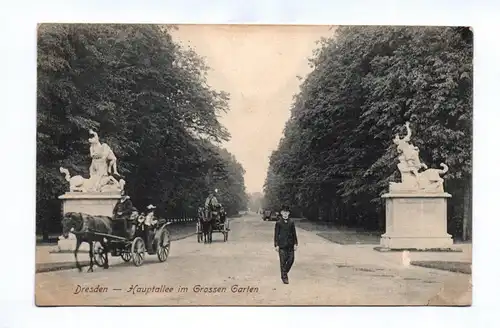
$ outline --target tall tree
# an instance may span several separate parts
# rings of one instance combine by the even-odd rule
[[[161,215],[193,215],[206,196],[203,192],[209,189],[206,178],[212,162],[220,161],[227,167],[235,167],[236,159],[221,158],[214,149],[222,141],[229,140],[230,135],[217,119],[220,114],[228,111],[229,94],[214,90],[208,86],[206,78],[207,66],[192,49],[184,49],[172,40],[170,27],[156,25],[44,24],[38,30],[37,154],[37,228],[59,225],[60,204],[57,198],[67,187],[57,169],[61,166],[67,167],[72,174],[88,175],[88,129],[97,130],[102,141],[109,144],[118,158],[118,170],[125,176],[128,192],[140,208],[150,203],[158,204]],[[234,189],[233,183],[243,185],[242,171],[232,170],[225,187]],[[230,207],[240,205],[231,203]]]
[[[451,202],[452,212],[451,229],[456,235],[461,229],[459,222],[468,222],[470,217],[472,122],[472,35],[469,29],[452,27],[407,27],[358,26],[338,28],[335,36],[323,40],[310,61],[313,70],[304,80],[292,106],[292,114],[283,139],[271,158],[266,185],[266,201],[271,202],[293,202],[310,218],[331,221],[369,228],[383,228],[384,217],[380,194],[387,190],[388,182],[398,178],[395,149],[391,140],[405,122],[410,121],[414,132],[414,143],[420,147],[423,160],[431,167],[445,161],[451,169],[446,178],[447,189],[455,196]]]

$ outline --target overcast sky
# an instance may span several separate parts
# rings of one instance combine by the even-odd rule
[[[328,36],[333,33],[328,26],[292,26],[180,25],[178,31],[173,32],[174,39],[195,49],[198,54],[204,57],[211,70],[208,75],[208,82],[214,89],[227,91],[230,95],[230,112],[222,117],[221,122],[231,132],[232,139],[223,145],[233,154],[246,170],[245,181],[248,192],[262,191],[271,152],[276,149],[283,132],[284,126],[290,114],[293,95],[297,92],[300,82],[295,76],[305,76],[310,70],[307,60],[317,46],[316,42],[323,36]]]

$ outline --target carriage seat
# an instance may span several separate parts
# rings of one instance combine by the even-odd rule
[[[121,237],[130,238],[135,231],[135,226],[139,217],[139,213],[135,211],[128,217],[112,218],[112,228],[113,234]]]

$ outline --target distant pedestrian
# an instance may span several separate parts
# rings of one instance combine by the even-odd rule
[[[280,212],[280,219],[275,223],[274,245],[276,250],[279,254],[281,275],[281,278],[284,284],[289,284],[288,274],[294,262],[294,253],[298,246],[298,241],[294,222],[289,217],[290,211],[284,206]]]

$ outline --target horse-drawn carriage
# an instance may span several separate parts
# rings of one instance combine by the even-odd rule
[[[229,230],[229,222],[226,217],[225,213],[220,206],[216,206],[210,210],[206,210],[200,207],[198,210],[198,220],[196,228],[197,240],[199,243],[203,241],[206,243],[212,243],[212,236],[213,232],[218,232],[223,234],[223,239],[225,243],[228,239]]]
[[[160,262],[165,262],[169,254],[171,241],[170,234],[168,228],[169,223],[164,219],[160,219],[150,226],[147,226],[140,216],[137,221],[133,222],[133,230],[131,239],[115,235],[98,234],[107,239],[108,246],[111,256],[115,257],[120,256],[126,262],[132,261],[136,266],[140,266],[144,262],[145,254],[154,255],[156,254]],[[94,243],[94,259],[97,265],[101,267],[104,265],[104,248],[100,242]]]
[[[139,266],[143,264],[147,252],[150,256],[156,254],[160,262],[165,262],[169,254],[171,241],[170,234],[167,226],[171,223],[163,219],[157,220],[153,220],[151,225],[146,225],[143,215],[135,215],[125,221],[119,220],[114,220],[110,217],[104,216],[94,216],[82,213],[70,212],[64,215],[63,222],[63,236],[67,237],[70,231],[76,236],[76,242],[75,257],[77,268],[81,270],[77,257],[78,250],[82,242],[88,242],[90,246],[89,248],[90,266],[89,271],[93,271],[93,263],[100,267],[108,268],[108,252],[114,257],[120,256],[126,262],[132,261],[134,265]]]

